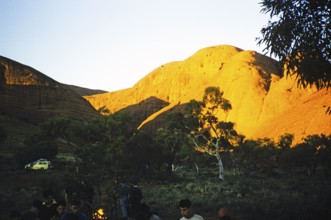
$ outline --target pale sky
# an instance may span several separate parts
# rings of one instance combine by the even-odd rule
[[[260,30],[267,24],[269,16],[261,13],[260,0],[112,0],[0,0],[0,55],[32,67],[59,82],[94,89],[113,91],[131,87],[139,80],[158,67],[166,63],[184,60],[200,49],[207,47],[226,44],[235,46],[245,50],[254,50],[261,53],[264,48],[257,46],[256,37],[261,37]]]

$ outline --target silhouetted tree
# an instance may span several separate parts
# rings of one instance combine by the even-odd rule
[[[38,140],[49,141],[53,141],[58,140],[65,143],[67,148],[71,148],[81,143],[82,138],[84,135],[82,132],[83,127],[82,122],[73,120],[69,118],[59,116],[57,117],[51,118],[43,123],[39,126],[40,128],[38,132],[29,138],[25,143],[32,142],[37,142]]]
[[[261,13],[270,13],[270,19],[267,26],[261,29],[262,37],[257,39],[259,45],[265,44],[265,51],[278,58],[286,73],[291,75],[298,74],[298,83],[304,87],[314,85],[318,88],[331,87],[331,25],[330,21],[331,13],[331,0],[300,1],[296,0],[262,0],[260,3],[262,7]]]
[[[259,143],[255,140],[243,140],[243,141],[238,143],[240,144],[235,148],[234,147],[233,156],[233,163],[235,167],[245,174],[247,174],[252,171],[255,171],[257,168],[257,162],[259,155],[259,150],[258,152],[259,147]]]
[[[16,153],[15,154],[15,158],[17,163],[21,166],[41,158],[46,158],[50,160],[54,159],[58,153],[58,148],[56,144],[52,141],[44,141],[40,140],[37,142],[28,144],[22,149]]]
[[[180,112],[173,112],[175,113],[170,113],[167,117],[163,128],[158,129],[157,133],[156,140],[162,150],[164,157],[168,170],[168,172],[175,171],[177,165],[181,159],[184,159],[180,153],[182,151],[183,151],[188,144],[189,140],[187,134],[184,122],[184,115]],[[184,157],[188,156],[186,153]]]
[[[303,142],[298,144],[293,148],[290,149],[293,151],[294,151],[292,161],[293,159],[295,167],[304,173],[308,175],[311,175],[313,170],[314,164],[314,159],[316,151],[316,148],[313,146],[306,142]]]
[[[58,153],[58,148],[61,143],[56,140],[61,139],[61,141],[65,141],[66,143],[70,143],[70,136],[68,131],[72,121],[66,118],[60,117],[54,117],[56,118],[51,118],[40,125],[38,131],[30,136],[24,140],[25,148],[17,152],[15,156],[19,164],[22,165],[41,158],[46,158],[50,160],[54,159]]]
[[[321,165],[324,169],[327,174],[329,165],[331,165],[330,159],[330,146],[331,142],[330,135],[328,138],[325,134],[318,135],[314,134],[316,135],[309,135],[303,139],[305,144],[306,142],[313,150],[314,148],[314,154],[311,159],[313,164],[312,173],[313,174],[315,174],[317,166]]]
[[[96,191],[98,196],[95,200],[100,201],[102,196],[101,189],[103,182],[112,178],[123,170],[123,164],[130,163],[130,158],[126,155],[126,151],[128,143],[135,130],[130,124],[131,118],[125,111],[102,118],[96,118],[93,120],[83,122],[76,132],[71,133],[78,135],[79,139],[76,137],[71,139],[77,141],[74,145],[74,156],[75,160],[70,168],[71,170],[71,176],[75,178],[78,183],[84,181],[93,187]],[[75,175],[72,175],[73,174],[72,170],[75,170]]]
[[[137,131],[130,139],[123,153],[123,160],[122,167],[126,174],[136,179],[142,177],[148,179],[155,176],[154,174],[161,175],[160,169],[162,164],[164,163],[164,156],[162,151],[157,145],[157,144],[151,136],[146,133],[142,131]]]
[[[277,154],[277,150],[276,145],[272,139],[268,138],[260,138],[256,140],[258,145],[258,147],[256,153],[257,153],[256,158],[257,156],[256,163],[258,168],[265,172],[270,172],[270,171],[277,166],[277,158],[278,160]]]
[[[286,134],[280,136],[278,144],[278,147],[281,149],[289,149],[291,147],[294,137],[294,136],[295,135],[291,134],[286,133]]]

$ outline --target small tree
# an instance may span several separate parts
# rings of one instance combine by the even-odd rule
[[[239,143],[238,148],[237,146],[234,150],[233,157],[232,157],[234,165],[239,171],[245,173],[243,174],[247,174],[251,171],[255,171],[257,168],[257,163],[259,156],[259,145],[258,141],[254,140],[243,140],[243,141]]]
[[[326,169],[329,163],[329,165],[331,165],[330,156],[330,135],[329,137],[323,134],[319,135],[314,134],[316,135],[308,135],[307,137],[303,138],[304,142],[308,144],[310,147],[314,149],[314,154],[312,158],[313,166],[312,170],[312,174],[315,174],[317,166],[322,165],[324,169]]]
[[[256,157],[256,162],[257,168],[258,168],[266,172],[266,171],[270,171],[277,166],[277,158],[278,160],[277,153],[277,148],[273,140],[267,137],[263,138],[260,138],[256,140],[258,145],[257,151],[254,153],[257,153]]]
[[[141,174],[145,174],[149,177],[151,170],[159,170],[160,165],[163,161],[163,157],[161,151],[157,148],[153,139],[146,133],[142,131],[138,131],[136,134],[131,137],[124,151],[124,155],[123,161],[126,161],[123,164],[123,169],[125,169],[127,174],[131,172],[130,176],[137,178],[139,176],[134,176],[140,172]]]
[[[205,92],[201,103],[192,99],[185,109],[186,115],[186,126],[189,130],[189,134],[196,150],[200,152],[208,154],[216,158],[219,170],[219,179],[224,180],[224,168],[221,156],[221,154],[230,150],[235,142],[238,135],[234,127],[234,123],[225,121],[226,120],[227,112],[232,108],[230,103],[227,99],[223,98],[223,94],[218,87],[209,87],[205,89]],[[218,120],[219,115],[224,115],[224,121]]]
[[[156,139],[157,142],[160,146],[163,152],[164,158],[169,171],[175,171],[176,167],[176,163],[178,163],[180,159],[180,152],[185,149],[183,148],[187,145],[188,141],[186,130],[184,123],[184,115],[179,112],[176,112],[168,114],[166,119],[164,128],[158,129]]]
[[[279,149],[284,150],[289,149],[291,147],[294,137],[294,135],[292,134],[287,133],[283,135],[282,135],[279,137],[278,146]]]

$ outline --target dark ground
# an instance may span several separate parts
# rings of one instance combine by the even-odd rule
[[[159,213],[163,220],[174,220],[180,217],[177,206],[179,199],[186,197],[191,198],[196,203],[198,212],[207,219],[215,219],[217,206],[229,206],[240,219],[278,219],[282,220],[293,219],[313,220],[324,219],[331,219],[331,177],[327,177],[320,171],[316,176],[310,176],[299,174],[291,176],[281,175],[271,175],[258,173],[248,176],[231,176],[228,174],[224,183],[217,182],[217,179],[203,176],[197,177],[188,177],[176,182],[168,182],[164,181],[140,183],[144,197],[144,201],[150,205],[152,209]],[[0,173],[1,177],[0,182],[0,220],[7,220],[10,211],[16,209],[22,212],[28,209],[33,199],[38,199],[42,200],[42,194],[43,190],[50,186],[55,186],[62,182],[61,171],[55,170],[31,172],[19,171],[5,171],[1,168]],[[58,195],[64,195],[64,188],[56,189]],[[102,207],[109,211],[110,203],[104,203]],[[111,215],[111,220],[118,220],[121,218],[115,215]]]

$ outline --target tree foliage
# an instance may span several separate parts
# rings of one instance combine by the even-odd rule
[[[128,142],[136,130],[130,125],[131,119],[127,113],[124,111],[101,118],[100,117],[86,121],[79,121],[61,117],[52,118],[41,124],[39,131],[25,141],[26,148],[21,153],[16,154],[19,160],[30,160],[28,162],[40,158],[54,159],[57,154],[60,147],[62,155],[66,155],[68,162],[66,168],[68,174],[68,183],[78,185],[83,182],[91,185],[101,196],[100,187],[103,182],[113,176],[113,174],[120,170],[123,163],[128,163],[130,158],[126,155]],[[68,155],[72,155],[68,159]]]
[[[23,165],[31,162],[40,158],[46,158],[50,160],[54,159],[58,153],[59,143],[56,139],[60,138],[68,143],[71,135],[68,135],[69,131],[72,131],[71,126],[72,121],[66,118],[60,117],[54,117],[56,118],[51,118],[40,125],[38,131],[30,136],[24,140],[24,149],[23,149],[16,153],[15,157],[19,165]]]
[[[260,3],[262,7],[261,13],[270,13],[270,19],[267,26],[261,29],[262,37],[258,38],[258,45],[266,44],[264,51],[279,59],[286,73],[292,75],[296,75],[298,79],[298,84],[304,87],[315,85],[319,88],[327,87],[331,87],[331,25],[330,21],[331,13],[331,0],[262,0]]]
[[[285,134],[280,136],[278,143],[278,147],[281,149],[289,149],[291,147],[294,137],[294,135],[292,134],[287,133]]]
[[[141,178],[151,179],[149,178],[155,177],[155,174],[160,174],[160,168],[163,163],[164,159],[164,155],[162,151],[158,146],[155,140],[150,136],[146,133],[142,131],[137,131],[129,140],[124,152],[122,162],[123,162],[122,166],[125,173],[132,177],[136,179]]]
[[[189,145],[190,140],[187,134],[187,131],[185,127],[184,119],[184,115],[180,112],[173,112],[168,114],[163,128],[158,129],[156,137],[156,140],[161,150],[164,157],[164,162],[167,166],[168,176],[170,173],[170,171],[175,171],[176,167],[180,164],[184,164],[190,161],[195,161],[194,149],[190,148]]]
[[[121,112],[116,114],[112,114],[104,118],[97,118],[94,120],[86,122],[82,125],[83,128],[79,135],[83,143],[77,145],[74,153],[76,158],[76,165],[80,169],[79,178],[85,178],[89,177],[88,181],[98,187],[101,183],[103,181],[108,178],[120,169],[120,167],[125,159],[126,155],[126,148],[130,138],[133,134],[134,130],[130,125],[131,119],[126,112]]]
[[[248,174],[251,170],[256,170],[258,162],[259,153],[258,152],[259,148],[257,147],[259,146],[257,141],[253,140],[243,140],[243,141],[239,143],[238,147],[234,148],[232,159],[234,168],[239,169],[237,170],[241,173]]]
[[[15,157],[16,161],[21,168],[26,164],[34,161],[41,158],[46,158],[51,160],[55,158],[58,152],[58,148],[54,142],[52,141],[39,141],[37,142],[29,145],[15,154]]]
[[[227,112],[232,108],[229,100],[223,98],[223,94],[218,87],[207,87],[201,102],[192,99],[186,108],[186,125],[189,130],[189,134],[196,150],[210,155],[216,157],[219,168],[219,179],[224,180],[224,169],[221,154],[230,150],[234,146],[235,142],[239,136],[234,128],[234,123],[225,121],[227,116]],[[222,120],[218,119],[221,115],[225,118]]]

